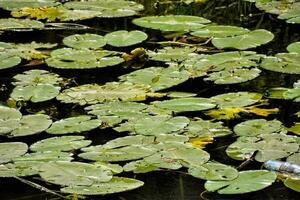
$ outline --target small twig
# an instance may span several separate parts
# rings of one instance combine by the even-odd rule
[[[250,158],[246,160],[242,163],[235,169],[240,170],[246,166],[253,161],[253,157]]]
[[[205,189],[200,195],[201,199],[206,200],[210,200],[204,196],[207,192],[208,193],[207,189],[206,191]]]
[[[65,199],[65,197],[45,187],[38,184],[22,178],[18,177],[13,177],[16,179],[22,182],[23,183],[24,183],[41,191],[49,193],[57,196],[61,198]]]

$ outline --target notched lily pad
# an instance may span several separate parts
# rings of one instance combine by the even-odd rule
[[[81,116],[72,117],[64,119],[62,119],[53,123],[50,128],[46,130],[47,133],[52,134],[62,134],[79,133],[89,131],[96,128],[100,126],[102,122],[100,119],[92,119],[92,116],[85,115],[81,115]]]
[[[77,34],[68,36],[63,39],[63,42],[66,46],[71,47],[77,49],[98,49],[106,45],[106,41],[104,37],[100,35],[85,33],[87,34]]]
[[[249,171],[245,171],[239,172],[239,176],[236,179],[227,181],[208,181],[205,183],[205,187],[208,191],[213,192],[217,191],[220,194],[242,194],[256,191],[261,190],[269,186],[274,182],[275,182],[277,176],[274,172],[270,172],[265,170],[247,170]]]
[[[189,31],[196,30],[205,26],[205,24],[209,23],[211,22],[207,19],[201,17],[184,15],[167,15],[165,16],[149,16],[136,19],[133,20],[133,23],[139,26],[145,27],[146,28],[157,29],[163,31]]]
[[[191,35],[207,38],[223,38],[233,36],[242,35],[247,33],[250,32],[248,29],[240,27],[234,26],[215,25],[209,25],[196,31],[191,33]]]
[[[136,30],[132,31],[120,30],[119,31],[115,31],[107,34],[105,35],[105,39],[109,45],[116,47],[125,47],[130,46],[141,43],[142,42],[148,38],[148,35],[145,33],[141,31]]]
[[[34,20],[24,19],[5,18],[4,18],[0,19],[0,31],[13,30],[24,30],[26,31],[36,29],[42,29],[44,28],[44,24],[42,22]],[[3,1],[0,1],[0,7],[2,2]]]
[[[3,142],[5,143],[0,143],[0,164],[2,163],[6,163],[10,161],[14,158],[24,155],[27,152],[28,148],[27,144],[26,143],[18,142]]]
[[[30,148],[31,151],[41,152],[54,151],[70,151],[79,149],[87,146],[91,144],[92,141],[90,140],[84,140],[86,139],[82,136],[63,136],[61,137],[54,137],[41,140],[31,145]]]

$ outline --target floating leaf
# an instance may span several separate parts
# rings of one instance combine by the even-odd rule
[[[52,121],[48,115],[40,114],[36,114],[32,115],[27,115],[23,116],[19,123],[19,124],[18,128],[14,129],[11,133],[6,136],[10,137],[13,137],[26,136],[40,133],[46,130],[52,123]]]
[[[63,48],[61,49],[57,49],[51,52],[51,57],[47,59],[46,58],[46,63],[51,67],[65,69],[83,69],[100,68],[112,66],[117,65],[123,62],[124,60],[120,57],[114,55],[118,54],[116,52],[100,50],[80,49]]]
[[[218,106],[218,107],[223,108],[236,107],[242,107],[251,105],[261,100],[262,96],[262,95],[258,93],[248,92],[236,92],[234,93],[228,93],[217,95],[210,98],[214,101],[215,101]]]
[[[0,135],[4,135],[8,134],[19,127],[19,123],[22,117],[22,114],[16,109],[3,106],[0,106]]]
[[[265,134],[254,137],[241,137],[237,139],[237,141],[230,145],[226,150],[227,155],[232,158],[238,160],[243,160],[251,158],[254,154],[256,152],[255,156],[255,160],[262,162],[284,158],[295,152],[299,149],[299,144],[296,143],[296,138],[288,135],[280,134],[274,133],[276,134]]]
[[[223,38],[233,36],[242,35],[247,33],[250,32],[249,30],[241,27],[233,26],[214,25],[209,25],[196,31],[191,33],[192,35],[200,37],[204,37],[208,38],[212,37],[215,38],[215,37],[219,38]]]
[[[300,24],[300,4],[299,2],[295,2],[297,3],[294,3],[288,11],[279,15],[278,17],[279,19],[283,19],[286,20],[287,23],[296,24]]]
[[[130,145],[132,146],[127,146],[114,149],[100,148],[98,148],[94,151],[89,151],[79,154],[79,157],[90,160],[98,161],[113,162],[122,161],[135,160],[143,158],[147,156],[149,156],[156,152],[156,150],[150,147],[138,145]]]
[[[94,34],[90,34],[86,33],[87,34],[77,34],[68,36],[63,39],[63,42],[66,46],[71,47],[77,49],[98,49],[106,45],[106,41],[103,36]]]
[[[0,50],[0,69],[4,69],[9,68],[16,66],[20,63],[22,59],[20,57],[6,54],[1,52],[1,47]]]
[[[133,23],[139,26],[147,28],[156,29],[163,31],[191,31],[196,30],[205,26],[205,24],[210,23],[210,21],[204,18],[195,16],[181,15],[168,15],[164,16],[149,16],[136,19],[133,20]]]
[[[3,164],[1,165],[0,163],[0,177],[16,177],[29,176],[33,175],[38,174],[38,171],[35,166],[32,166],[31,163],[29,164],[25,162],[26,163],[20,162],[16,163],[8,163],[4,165]]]
[[[40,152],[28,153],[20,157],[13,159],[14,163],[20,163],[20,165],[31,165],[29,164],[35,165],[39,165],[50,162],[55,161],[69,161],[73,160],[72,153],[57,151],[48,151],[44,152]]]
[[[130,46],[141,43],[142,42],[148,38],[148,35],[145,33],[141,31],[136,30],[128,32],[129,31],[123,30],[118,30],[120,31],[116,31],[109,33],[105,35],[105,39],[109,45],[116,47],[125,47]]]
[[[98,12],[97,17],[111,18],[114,17],[126,17],[135,15],[140,11],[144,9],[143,5],[140,4],[133,1],[119,0],[99,0],[95,1],[93,0],[86,0],[88,1],[74,2],[68,2],[64,4],[64,7],[73,10],[85,11],[89,11]]]
[[[300,74],[300,68],[299,70],[300,60],[300,54],[296,53],[279,53],[274,56],[276,57],[267,57],[263,59],[261,64],[260,67],[262,67],[264,69],[277,72],[291,74]]]
[[[171,62],[172,61],[177,62],[181,62],[190,58],[190,57],[197,56],[198,54],[194,52],[198,49],[194,48],[188,47],[164,47],[163,49],[159,49],[155,51],[151,51],[149,50],[148,49],[147,54],[151,60],[167,62]]]
[[[122,165],[121,167],[119,164],[112,164],[107,162],[103,162],[97,161],[99,162],[95,162],[94,165],[100,166],[102,169],[107,170],[113,171],[111,172],[115,175],[116,174],[122,173],[123,171]]]
[[[54,137],[41,140],[35,143],[30,146],[30,150],[33,151],[45,152],[50,151],[70,151],[82,148],[87,146],[91,144],[92,141],[90,140],[84,140],[86,139],[82,136],[64,136],[60,137]]]
[[[213,122],[200,119],[196,119],[198,120],[191,121],[189,125],[185,128],[185,132],[183,134],[189,137],[200,137],[198,138],[209,137],[213,138],[216,137],[220,137],[232,134],[232,131],[227,127],[223,126],[221,122]]]
[[[253,119],[255,120],[250,120],[237,124],[234,128],[234,132],[239,136],[255,136],[263,134],[283,133],[284,133],[288,132],[285,129],[285,128],[281,122],[277,120],[274,120],[268,121],[264,119]]]
[[[300,152],[297,152],[291,155],[287,158],[287,162],[298,165],[300,165]]]
[[[241,50],[245,50],[250,48],[254,48],[260,46],[269,42],[274,39],[274,35],[270,32],[266,30],[262,29],[258,29],[245,34],[231,37],[221,38],[213,38],[212,40],[212,44],[216,47],[220,49],[228,48],[232,48]]]
[[[0,31],[11,30],[17,30],[15,29],[22,30],[40,29],[42,29],[44,28],[44,24],[41,22],[35,20],[23,19],[6,18],[2,18],[1,20],[0,18]],[[3,1],[0,1],[0,7],[2,2]]]
[[[92,117],[87,115],[82,115],[80,116],[72,117],[64,119],[54,122],[48,130],[46,130],[47,133],[52,134],[62,134],[79,133],[89,131],[96,128],[100,126],[102,122],[100,119],[92,119]]]
[[[196,166],[189,168],[188,173],[194,177],[206,180],[215,181],[229,181],[234,179],[238,177],[239,173],[238,172],[235,168],[232,167],[221,163],[213,162],[209,162],[200,166]]]
[[[91,185],[92,186],[72,186],[66,187],[61,189],[61,192],[66,193],[78,194],[87,195],[104,195],[109,194],[122,192],[132,190],[140,187],[144,185],[144,183],[135,179],[126,178],[118,177],[113,177],[111,181],[103,183],[99,183]]]
[[[111,82],[101,86],[94,84],[89,84],[75,87],[65,90],[59,95],[58,94],[57,99],[63,102],[68,103],[79,103],[80,105],[101,103],[108,101],[141,101],[146,100],[150,89],[145,86],[139,85],[135,85],[127,82],[123,83]]]
[[[287,50],[291,53],[299,53],[300,55],[300,42],[293,42],[295,43],[291,43],[287,48]]]
[[[102,182],[109,182],[112,178],[112,174],[110,170],[103,169],[101,166],[97,165],[90,164],[77,162],[56,161],[58,162],[51,162],[43,164],[40,168],[40,172],[39,174],[42,178],[48,182],[60,185],[67,186],[88,186],[96,184]]]
[[[205,187],[208,191],[212,192],[216,191],[220,194],[240,194],[252,192],[260,190],[265,188],[271,185],[276,179],[276,175],[274,172],[270,172],[265,170],[247,170],[249,171],[245,171],[239,172],[239,176],[236,179],[227,181],[208,181],[205,183]]]
[[[284,185],[289,188],[295,191],[300,192],[300,178],[298,177],[289,177],[284,181]]]
[[[214,101],[210,99],[206,98],[192,97],[188,97],[190,98],[182,98],[174,99],[170,100],[160,101],[153,102],[153,105],[161,109],[164,109],[176,112],[181,112],[198,111],[207,110],[216,107],[216,105]]]
[[[166,68],[160,67],[150,67],[148,68],[144,68],[122,76],[120,77],[121,81],[124,81],[136,84],[141,84],[149,86],[155,91],[157,91],[169,88],[184,82],[188,80],[189,79],[189,75],[187,71],[183,70],[179,71],[176,67],[170,67]]]
[[[10,161],[14,158],[24,155],[27,152],[28,148],[27,144],[26,143],[18,142],[8,142],[4,143],[0,143],[0,163],[6,163]]]
[[[6,10],[11,10],[18,9],[26,7],[36,8],[40,7],[49,6],[55,6],[60,4],[54,0],[25,0],[27,1],[21,0],[1,0],[0,3],[0,7]]]

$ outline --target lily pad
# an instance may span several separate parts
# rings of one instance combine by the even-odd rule
[[[273,40],[274,36],[272,33],[266,30],[262,29],[258,29],[245,34],[231,37],[221,38],[213,38],[212,40],[212,44],[216,47],[220,49],[229,48],[244,50],[257,47],[267,43]]]
[[[36,7],[36,8],[40,7],[51,6],[55,6],[60,4],[54,0],[25,0],[27,1],[21,0],[1,0],[0,3],[0,7],[6,10],[11,10],[18,9],[26,7],[30,7],[32,8]]]
[[[111,181],[103,183],[100,183],[94,184],[90,186],[72,186],[66,187],[61,189],[61,192],[66,193],[78,194],[85,195],[104,195],[109,194],[122,192],[132,190],[140,187],[144,185],[145,184],[141,181],[134,179],[118,177],[113,177]]]
[[[19,123],[22,117],[22,114],[16,109],[3,106],[0,106],[0,135],[4,135],[8,134],[19,127]]]
[[[295,191],[300,192],[300,178],[295,176],[296,177],[289,177],[284,181],[284,185],[289,188]]]
[[[57,96],[57,100],[67,103],[78,103],[81,105],[89,104],[93,104],[112,101],[142,101],[146,100],[150,91],[148,87],[142,85],[138,85],[126,82],[124,83],[113,82],[109,82],[104,85],[100,86],[101,85],[91,84],[83,85],[64,90],[61,94]]]
[[[148,38],[148,35],[145,33],[141,31],[136,30],[132,31],[120,30],[119,31],[115,31],[107,34],[105,35],[105,39],[109,45],[116,47],[125,47],[130,46],[141,43],[142,42]]]
[[[300,4],[299,2],[292,4],[292,8],[290,8],[287,12],[283,13],[278,16],[279,19],[283,19],[286,20],[287,23],[296,24],[300,24]]]
[[[300,60],[300,54],[296,53],[278,53],[280,54],[276,54],[275,57],[267,57],[263,59],[261,64],[260,67],[262,67],[264,69],[277,72],[291,74],[300,74],[300,68],[299,70]]]
[[[215,181],[225,181],[232,180],[238,177],[239,174],[237,170],[236,169],[232,167],[221,163],[213,162],[209,162],[200,166],[196,166],[189,168],[188,173],[194,177],[206,180]]]
[[[300,55],[300,42],[293,42],[295,43],[291,43],[287,48],[287,50],[291,53],[299,53]]]
[[[65,69],[83,69],[100,68],[112,66],[117,65],[123,62],[124,61],[121,57],[117,56],[116,52],[100,50],[80,49],[63,48],[61,49],[57,49],[51,52],[51,57],[47,59],[46,58],[46,63],[51,67]]]
[[[71,47],[77,49],[98,49],[106,45],[106,41],[103,36],[94,34],[90,34],[86,33],[87,34],[77,34],[68,36],[63,39],[63,42],[66,46]]]
[[[46,130],[47,133],[52,134],[62,134],[79,133],[89,131],[94,129],[100,126],[102,122],[100,119],[92,119],[92,116],[85,115],[81,115],[81,116],[72,117],[64,119],[54,122],[48,130]]]
[[[19,124],[18,128],[14,129],[11,133],[6,136],[11,137],[27,136],[40,133],[46,130],[52,123],[52,121],[48,115],[40,114],[36,114],[32,115],[27,115],[23,116],[19,123]]]
[[[291,155],[287,158],[287,162],[298,165],[300,166],[300,152],[297,152]]]
[[[91,144],[92,141],[90,140],[85,140],[85,137],[81,136],[63,136],[61,137],[54,137],[41,140],[31,145],[30,148],[31,151],[45,152],[50,151],[70,151],[79,149],[87,146]]]
[[[161,30],[162,31],[185,31],[187,32],[196,30],[205,27],[205,23],[206,24],[210,23],[210,20],[201,17],[184,15],[167,15],[165,16],[149,16],[136,19],[135,18],[132,22],[137,25],[142,27]]]
[[[148,86],[149,86],[155,91],[157,91],[169,88],[184,82],[188,80],[189,79],[189,75],[187,71],[183,70],[179,70],[175,67],[170,67],[166,68],[162,67],[148,67],[150,68],[141,69],[128,74],[122,75],[124,76],[119,77],[121,81],[124,81],[136,84],[142,84]]]
[[[157,151],[156,150],[150,147],[138,145],[130,145],[132,146],[127,146],[114,149],[100,148],[98,148],[94,151],[89,151],[79,154],[79,157],[90,160],[98,161],[111,162],[123,161],[134,160],[140,159],[151,155],[155,153]]]
[[[100,166],[86,163],[76,162],[56,161],[58,162],[52,162],[46,163],[41,166],[39,175],[46,181],[52,183],[65,186],[89,186],[97,183],[110,181],[112,178],[112,171],[104,169]]]
[[[193,137],[191,138],[197,137],[201,137],[199,138],[206,137],[210,137],[214,138],[217,137],[221,137],[232,134],[232,131],[227,127],[223,126],[221,122],[213,122],[200,119],[196,119],[198,120],[192,120],[189,125],[185,128],[185,132],[183,134],[189,137]]]
[[[157,49],[156,51],[152,51],[148,50],[147,53],[147,54],[151,60],[167,62],[172,62],[170,61],[177,62],[181,62],[199,54],[195,53],[195,51],[198,49],[194,48],[188,47],[165,47],[162,49]]]
[[[12,55],[8,55],[4,53],[1,52],[1,47],[0,49],[0,69],[4,69],[9,68],[16,66],[21,63],[21,59],[22,60],[20,57]]]
[[[2,18],[1,20],[0,18],[0,31],[13,30],[27,30],[38,29],[42,29],[44,28],[44,24],[41,22],[35,20],[23,19],[6,18]],[[2,2],[3,1],[0,1],[0,7]]]
[[[291,136],[283,134],[279,134],[275,133],[276,134],[266,134],[260,135],[256,137],[241,137],[237,139],[237,141],[227,147],[226,151],[227,155],[232,158],[238,160],[242,160],[249,159],[255,155],[255,160],[262,162],[284,158],[295,152],[297,152],[299,148],[299,144],[296,141],[296,137]]]
[[[268,121],[264,119],[253,119],[255,120],[250,120],[237,124],[234,128],[234,132],[239,136],[255,136],[263,134],[283,133],[285,133],[287,132],[285,128],[281,122],[277,120],[272,120]]]
[[[213,25],[212,25],[209,25],[190,34],[196,36],[200,37],[211,38],[211,37],[215,38],[223,38],[233,36],[242,35],[247,33],[250,32],[248,29],[240,27],[234,26]]]
[[[256,103],[260,101],[262,97],[262,94],[249,92],[237,92],[235,93],[228,93],[217,95],[210,98],[214,101],[215,101],[219,108],[238,107],[242,107],[251,105]]]
[[[274,172],[270,172],[265,170],[247,170],[249,171],[245,171],[239,172],[239,176],[236,179],[227,181],[208,181],[205,183],[205,187],[208,191],[213,192],[217,191],[220,194],[242,194],[256,191],[261,190],[269,186],[274,182],[275,182],[277,176]]]
[[[24,155],[27,152],[28,148],[27,144],[26,143],[18,142],[6,142],[4,143],[0,143],[0,164],[9,162],[10,161],[14,158]]]
[[[214,101],[208,98],[190,97],[188,98],[181,98],[169,100],[152,102],[154,103],[152,104],[156,107],[163,109],[169,110],[177,113],[178,112],[182,112],[199,111],[211,109],[215,107],[216,107],[216,105]]]

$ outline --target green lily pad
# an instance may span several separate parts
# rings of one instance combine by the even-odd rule
[[[100,166],[91,164],[76,162],[56,161],[58,162],[52,162],[46,163],[41,166],[39,175],[46,181],[52,183],[65,186],[81,186],[79,185],[89,186],[101,182],[109,182],[112,178],[112,171],[104,169]]]
[[[93,142],[90,140],[85,140],[85,137],[83,136],[63,136],[61,137],[54,137],[41,140],[31,145],[30,148],[31,151],[45,152],[50,151],[70,151],[79,149],[87,146],[91,144]]]
[[[257,47],[267,43],[273,40],[274,36],[272,33],[266,30],[262,29],[258,29],[245,34],[231,37],[221,38],[213,38],[212,40],[212,44],[219,49],[230,48],[242,50],[244,50]]]
[[[54,122],[48,130],[46,130],[47,133],[52,134],[62,134],[79,133],[89,131],[94,129],[100,126],[102,122],[100,119],[92,119],[92,116],[85,115],[81,115],[81,116],[72,117],[64,119]]]
[[[291,53],[299,53],[300,55],[300,42],[293,42],[295,43],[291,43],[287,48],[287,50]]]
[[[20,30],[25,29],[23,30],[38,29],[42,29],[44,28],[44,24],[41,22],[35,20],[23,19],[6,18],[2,18],[1,20],[0,18],[0,31],[10,30],[14,30],[16,29]],[[1,6],[2,0],[1,2],[0,0],[0,8]]]
[[[89,11],[98,12],[97,17],[109,18],[118,17],[125,17],[132,16],[138,14],[138,12],[144,9],[143,5],[140,4],[133,1],[119,0],[98,0],[96,1],[90,0],[86,1],[76,2],[68,2],[64,4],[64,7],[73,10]]]
[[[45,152],[38,152],[28,153],[24,155],[13,159],[13,162],[17,164],[17,163],[21,165],[19,166],[26,165],[36,165],[37,168],[42,164],[50,162],[59,161],[69,161],[73,160],[72,153],[67,152],[55,151],[47,151]]]
[[[134,134],[143,135],[152,135],[167,134],[171,134],[176,133],[184,131],[183,130],[189,123],[190,122],[188,118],[179,116],[178,117],[160,116],[156,116],[150,117],[151,116],[136,120],[133,122],[133,130],[132,130]]]
[[[78,156],[85,159],[97,161],[112,162],[135,160],[143,158],[147,156],[149,156],[156,152],[156,150],[150,147],[138,145],[130,145],[132,146],[127,146],[114,149],[100,148],[98,148],[94,151],[89,151],[79,154]]]
[[[96,115],[96,116],[102,120],[105,125],[106,126],[110,126],[112,127],[120,123],[125,120],[131,120],[147,115],[147,113],[143,113],[144,110],[149,107],[146,104],[133,102],[106,102],[108,103],[98,104],[92,105],[85,108],[88,112],[88,114]]]
[[[205,183],[205,187],[208,191],[213,192],[217,191],[220,194],[242,194],[257,191],[265,188],[269,186],[274,182],[275,182],[277,176],[274,172],[270,172],[265,170],[247,170],[249,171],[245,171],[239,172],[239,175],[236,179],[227,181],[208,181]]]
[[[0,143],[0,164],[2,163],[6,163],[10,161],[14,158],[24,155],[27,152],[28,148],[27,144],[26,143],[18,142],[6,142],[4,143]]]
[[[32,8],[36,7],[36,8],[40,7],[53,6],[59,5],[59,3],[54,0],[25,0],[27,1],[21,0],[1,0],[0,3],[0,7],[6,10],[11,10],[18,9],[26,7],[30,7]]]
[[[215,181],[225,181],[232,180],[238,177],[238,171],[234,168],[230,166],[221,163],[213,162],[209,162],[200,166],[196,166],[189,168],[188,173],[194,177],[206,180]]]
[[[77,49],[98,49],[106,45],[106,41],[103,36],[94,34],[90,34],[86,33],[87,34],[77,34],[68,36],[63,39],[63,42],[66,46],[71,47]]]
[[[300,74],[300,68],[299,70],[300,60],[300,54],[296,53],[278,53],[280,54],[276,54],[275,57],[267,57],[263,59],[261,64],[260,67],[262,67],[264,69],[277,72],[291,74]]]
[[[155,51],[151,51],[149,50],[148,49],[147,54],[151,60],[167,62],[171,62],[172,61],[177,62],[181,62],[199,54],[195,53],[195,51],[198,49],[194,48],[188,47],[164,47],[163,49],[159,49]]]
[[[116,52],[100,50],[82,49],[61,48],[63,49],[57,49],[51,52],[51,57],[47,59],[46,60],[47,65],[51,67],[65,69],[83,69],[100,68],[112,66],[117,65],[123,62],[124,61],[121,57],[117,56]]]
[[[152,104],[156,107],[163,109],[169,110],[175,112],[182,112],[199,111],[211,109],[215,107],[216,107],[216,105],[214,101],[208,98],[191,97],[187,98],[181,98],[169,100],[152,102],[154,103]]]
[[[123,166],[124,170],[124,171],[128,172],[141,173],[146,173],[156,171],[158,171],[162,169],[177,170],[181,168],[182,168],[182,166],[179,161],[174,161],[159,159],[161,160],[150,160],[146,161],[144,158],[143,160],[133,161]]]
[[[19,123],[22,117],[22,114],[16,109],[3,106],[0,106],[0,135],[4,135],[8,134],[19,127]]]
[[[255,136],[263,134],[283,133],[285,133],[287,132],[285,128],[281,122],[277,120],[272,120],[268,121],[264,119],[253,119],[255,120],[250,120],[237,124],[234,128],[234,132],[239,136]]]
[[[27,115],[23,116],[19,123],[19,124],[18,128],[14,129],[11,133],[6,136],[11,137],[27,136],[40,133],[46,130],[52,123],[52,121],[48,115],[40,114],[36,114],[32,115]]]
[[[115,31],[107,34],[105,35],[105,39],[109,45],[116,47],[125,47],[130,46],[141,43],[142,42],[148,38],[148,35],[145,33],[141,31],[136,30],[132,31],[120,30],[119,31]]]
[[[113,177],[111,181],[103,183],[99,183],[91,185],[92,186],[72,186],[66,187],[61,189],[61,192],[66,193],[78,194],[83,195],[103,195],[117,193],[132,190],[143,186],[144,184],[143,182],[135,179],[126,178],[118,177]]]
[[[0,69],[4,69],[13,67],[18,65],[19,64],[20,64],[22,59],[20,57],[12,55],[9,55],[1,52],[1,47],[0,50]]]
[[[34,166],[31,165],[31,162],[30,164],[26,163],[8,163],[4,165],[0,165],[0,177],[17,177],[30,176],[38,174],[38,169]]]
[[[157,91],[169,88],[184,82],[188,80],[189,79],[189,75],[187,71],[183,70],[178,70],[178,68],[174,67],[162,68],[164,67],[148,67],[150,68],[141,69],[128,74],[122,75],[124,76],[119,77],[121,81],[124,81],[136,84],[142,84],[148,86],[149,86],[155,91]]]
[[[238,107],[243,107],[251,105],[261,100],[262,96],[262,94],[249,92],[238,92],[234,93],[228,93],[217,95],[210,98],[214,101],[215,101],[219,108]]]
[[[242,35],[247,33],[250,32],[249,30],[241,27],[233,26],[214,25],[210,25],[203,28],[191,33],[191,35],[208,38],[212,37],[215,38],[223,38],[233,36]]]
[[[284,185],[289,188],[295,191],[300,192],[300,178],[298,177],[289,177],[284,181]]]
[[[300,22],[300,3],[298,2],[296,3],[294,3],[290,9],[286,12],[279,15],[278,17],[279,19],[283,19],[286,20],[287,23],[295,24],[299,24]]]
[[[89,104],[93,104],[112,101],[143,101],[147,99],[149,91],[148,87],[142,85],[138,85],[126,82],[124,83],[113,82],[109,82],[104,85],[100,86],[101,85],[91,84],[83,85],[64,90],[64,91],[57,96],[57,100],[67,103],[78,103],[81,105]]]
[[[213,137],[213,138],[217,137],[221,137],[232,134],[232,131],[227,127],[223,126],[221,122],[213,122],[200,119],[196,119],[198,120],[192,120],[189,125],[185,128],[185,132],[183,134],[189,137]]]
[[[17,101],[30,101],[35,103],[40,102],[42,102],[50,100],[54,98],[59,94],[60,88],[60,87],[55,86],[48,84],[36,84],[38,85],[20,86],[15,87],[10,95],[11,98]]]
[[[184,15],[168,15],[164,16],[149,16],[136,19],[135,18],[132,22],[137,25],[142,27],[161,30],[162,31],[191,31],[199,29],[205,27],[205,23],[206,24],[211,22],[207,19],[201,17]]]
[[[300,165],[300,153],[298,152],[295,153],[291,155],[287,158],[287,162],[298,165]]]
[[[123,167],[118,164],[110,164],[112,163],[97,161],[99,162],[92,163],[95,165],[99,166],[105,170],[110,170],[115,176],[115,174],[119,174],[123,172]]]
[[[237,141],[227,147],[226,151],[227,155],[232,158],[236,160],[243,160],[251,158],[255,152],[255,160],[262,162],[284,158],[295,152],[297,152],[299,148],[299,144],[296,141],[296,137],[290,136],[289,135],[274,133],[276,134],[266,134],[260,135],[256,137],[241,137],[237,139]]]

